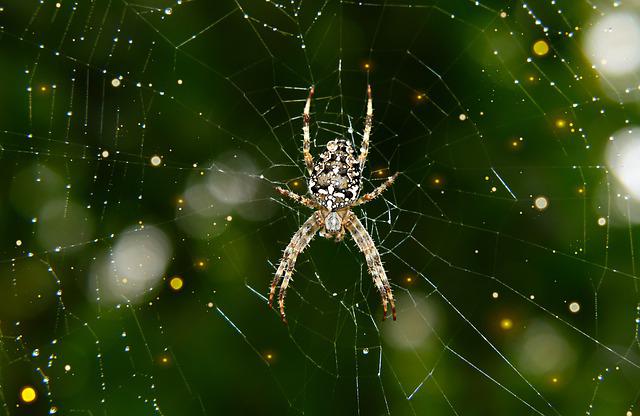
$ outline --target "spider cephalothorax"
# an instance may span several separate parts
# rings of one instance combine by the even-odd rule
[[[327,145],[318,162],[314,163],[310,150],[310,106],[314,90],[312,86],[303,111],[303,155],[309,177],[308,181],[310,197],[301,196],[281,188],[275,188],[282,194],[305,206],[316,210],[294,235],[285,251],[271,286],[268,306],[272,305],[278,283],[283,278],[278,297],[281,317],[285,323],[284,300],[298,254],[304,250],[317,232],[322,236],[340,241],[348,231],[364,255],[375,285],[382,298],[384,317],[387,313],[387,304],[391,305],[393,320],[397,319],[392,291],[375,244],[364,226],[350,208],[369,202],[375,198],[391,185],[397,176],[397,173],[387,179],[387,181],[371,192],[360,197],[362,170],[368,154],[370,132],[372,127],[373,113],[371,87],[367,89],[368,98],[365,125],[360,153],[356,156],[353,148],[349,142],[343,139],[332,140]]]

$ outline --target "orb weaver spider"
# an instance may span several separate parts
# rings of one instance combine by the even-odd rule
[[[287,323],[284,307],[285,295],[290,282],[297,257],[308,245],[317,232],[325,238],[333,238],[337,242],[341,241],[348,230],[365,258],[374,283],[382,299],[384,321],[390,303],[393,320],[397,319],[392,291],[377,248],[372,238],[351,208],[364,204],[376,198],[392,185],[399,173],[388,178],[384,183],[371,192],[359,197],[362,186],[362,173],[368,155],[370,135],[373,121],[373,110],[371,89],[369,85],[367,91],[368,96],[366,117],[360,153],[356,155],[349,141],[341,138],[329,141],[324,152],[320,153],[320,160],[315,163],[310,151],[311,144],[310,131],[310,107],[315,87],[310,88],[303,113],[303,154],[308,176],[309,198],[279,187],[275,188],[280,194],[302,205],[317,210],[303,224],[294,235],[286,248],[270,288],[268,307],[272,306],[278,284],[283,279],[279,291],[278,302],[282,321]]]

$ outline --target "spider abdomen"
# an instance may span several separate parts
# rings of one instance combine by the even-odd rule
[[[331,211],[339,209],[352,204],[356,199],[359,193],[361,185],[361,178],[360,165],[349,142],[342,139],[330,141],[327,145],[326,149],[320,156],[320,160],[313,167],[312,175],[309,180],[309,189],[316,201]]]

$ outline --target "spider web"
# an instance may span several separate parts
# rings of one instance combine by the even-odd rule
[[[3,94],[0,103],[1,230],[0,399],[3,414],[201,414],[232,413],[449,414],[634,414],[640,391],[638,340],[640,309],[635,257],[637,205],[611,173],[603,157],[611,135],[636,123],[637,78],[620,87],[599,74],[585,57],[583,35],[597,19],[618,9],[619,3],[577,2],[421,1],[151,1],[97,0],[88,2],[8,1],[0,9]],[[283,186],[303,195],[306,189],[302,157],[302,110],[310,84],[317,88],[312,108],[313,154],[334,137],[347,137],[359,148],[368,83],[374,91],[374,125],[364,187],[368,192],[396,171],[401,176],[383,196],[355,210],[376,242],[397,299],[398,321],[383,321],[380,302],[361,254],[350,239],[338,244],[317,237],[299,258],[287,299],[288,327],[266,305],[266,292],[286,243],[311,212],[275,195],[273,186]],[[33,387],[37,398],[28,404],[23,388]]]

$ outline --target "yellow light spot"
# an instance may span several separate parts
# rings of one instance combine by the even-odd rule
[[[513,141],[512,144],[513,147],[517,147],[519,145],[518,141]]]
[[[205,262],[203,260],[199,260],[196,264],[197,264],[197,266],[202,268],[203,267],[205,266]]]
[[[485,176],[484,178],[486,182],[487,181],[490,179],[489,176]]]
[[[425,97],[421,94],[419,94],[416,96],[417,100],[423,100],[424,98]]]
[[[529,79],[529,81],[533,82],[535,79],[533,76],[530,76]]]
[[[266,353],[265,356],[265,358],[269,361],[273,360],[274,356],[272,353]]]
[[[564,128],[566,125],[566,121],[562,119],[558,119],[555,124],[557,128]]]
[[[161,356],[160,361],[163,364],[168,364],[169,362],[169,357],[165,356],[167,355],[162,355],[164,356]]]
[[[184,202],[185,201],[181,198],[180,198],[177,200],[178,204],[183,204]]]
[[[553,377],[551,380],[553,384],[554,383],[555,384],[559,382],[557,381],[559,381],[557,377]]]
[[[41,89],[42,92],[46,92],[47,91],[47,87],[46,86],[42,86]]]
[[[413,282],[413,278],[410,276],[409,276],[405,278],[406,283],[411,283]]]
[[[37,396],[36,390],[32,387],[30,386],[26,386],[21,389],[20,393],[20,397],[22,401],[26,403],[30,403],[36,400]]]
[[[435,182],[433,183],[437,185],[441,183],[441,182],[440,178],[436,178],[432,181]]]
[[[184,283],[182,278],[179,276],[173,276],[175,277],[171,278],[169,283],[172,290],[173,289],[175,291],[179,291],[183,286]]]
[[[157,155],[155,155],[151,157],[150,161],[152,165],[152,166],[156,167],[160,165],[162,161],[161,157]]]
[[[500,321],[500,325],[501,329],[505,330],[509,330],[512,329],[513,325],[513,321],[512,320],[508,318],[505,318]]]
[[[547,54],[549,51],[549,46],[546,41],[542,40],[538,40],[538,41],[534,43],[533,48],[534,53],[539,56],[543,56]]]
[[[295,187],[299,186],[299,181],[294,181],[293,184],[294,188]]]
[[[364,68],[368,70],[368,69],[372,68],[371,67],[370,63],[365,63],[364,66]]]
[[[578,193],[583,194],[585,192],[584,189],[585,188],[578,188]]]

